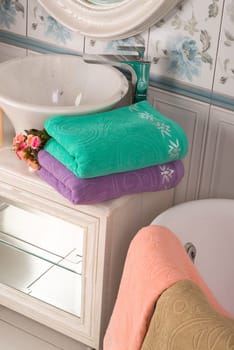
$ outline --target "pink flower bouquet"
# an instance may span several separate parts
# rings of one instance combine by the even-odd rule
[[[24,160],[28,165],[30,169],[37,170],[40,168],[37,157],[39,150],[41,150],[44,146],[47,141],[50,137],[47,133],[45,129],[41,130],[33,129],[29,129],[31,130],[25,130],[24,133],[21,133],[15,136],[13,140],[13,149],[20,160]]]

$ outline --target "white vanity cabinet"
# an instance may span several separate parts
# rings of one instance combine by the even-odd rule
[[[5,342],[4,349],[11,349],[12,337],[6,338],[12,327],[16,333],[22,332],[26,349],[32,347],[37,350],[37,346],[32,344],[36,337],[50,348],[71,350],[102,349],[103,336],[111,314],[117,293],[127,250],[131,239],[142,226],[149,224],[156,215],[172,205],[174,190],[126,196],[96,205],[73,205],[38,177],[36,173],[30,173],[24,162],[18,160],[9,147],[2,147],[0,151],[0,278],[0,321],[9,330],[0,335]],[[21,350],[16,338],[15,349]],[[38,345],[38,349],[48,349]]]

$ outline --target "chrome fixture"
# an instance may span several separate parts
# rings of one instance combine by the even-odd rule
[[[192,261],[194,263],[196,256],[197,252],[196,248],[194,244],[190,242],[187,242],[184,246],[185,249],[188,255]]]
[[[138,102],[147,99],[147,94],[149,82],[149,74],[151,63],[150,61],[145,59],[145,45],[135,45],[137,46],[121,45],[116,47],[116,50],[122,52],[121,54],[102,54],[98,55],[94,54],[89,54],[85,53],[85,43],[84,45],[83,54],[83,58],[86,63],[108,64],[115,67],[127,72],[131,74],[131,81],[133,92],[133,102]],[[128,54],[130,52],[133,54]]]

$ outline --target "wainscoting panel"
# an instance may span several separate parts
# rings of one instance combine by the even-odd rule
[[[201,186],[199,196],[201,198],[227,198],[234,199],[234,188],[233,184],[234,174],[234,164],[233,160],[234,144],[234,112],[226,110],[213,106],[212,105],[210,113],[210,119],[204,165],[201,182]]]
[[[176,187],[175,194],[175,204],[190,200],[197,199],[198,195],[203,159],[206,134],[208,122],[209,108],[208,104],[185,97],[167,92],[151,87],[149,90],[148,99],[161,113],[179,123],[184,128],[189,140],[189,151],[187,155],[184,159],[185,175],[180,184]]]

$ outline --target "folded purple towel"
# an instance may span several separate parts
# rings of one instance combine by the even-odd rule
[[[56,159],[43,149],[38,154],[38,160],[41,167],[38,171],[39,176],[58,191],[62,195],[74,204],[83,204],[96,203],[115,198],[129,194],[144,192],[157,191],[169,189],[175,187],[183,177],[184,173],[184,167],[182,161],[179,160],[171,162],[132,171],[112,174],[99,177],[85,179],[83,178],[79,178],[75,175]]]

